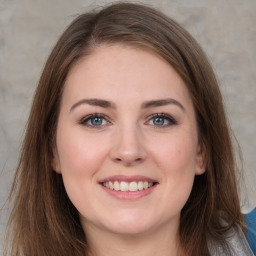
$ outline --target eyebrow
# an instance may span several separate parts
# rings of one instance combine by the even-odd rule
[[[83,99],[79,101],[72,105],[72,108],[71,106],[70,111],[74,110],[77,107],[83,104],[87,104],[93,106],[98,106],[104,108],[111,108],[115,109],[116,107],[116,105],[115,104],[110,102],[106,100],[98,99]]]
[[[104,108],[109,108],[116,109],[116,105],[113,103],[109,101],[100,99],[82,99],[71,106],[70,111],[72,111],[77,107],[83,104],[87,104],[93,106],[98,106]],[[170,98],[165,99],[153,100],[152,100],[142,103],[141,108],[144,109],[154,107],[158,107],[173,104],[177,106],[182,110],[185,111],[185,109],[183,105],[178,101],[174,99]]]
[[[144,102],[142,105],[143,110],[144,109],[146,108],[157,107],[173,104],[177,106],[182,110],[185,111],[185,109],[183,105],[178,101],[174,99],[170,98],[166,98],[168,99],[153,100]]]

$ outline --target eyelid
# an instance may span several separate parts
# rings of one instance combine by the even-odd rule
[[[81,125],[85,126],[89,128],[95,129],[99,129],[108,125],[111,124],[110,118],[104,114],[100,113],[93,113],[95,114],[90,114],[85,116],[80,119],[79,119],[78,123]],[[86,123],[94,118],[100,118],[104,119],[107,123],[108,124],[98,125],[90,125]]]
[[[154,118],[163,118],[167,120],[168,120],[169,123],[164,125],[151,125],[157,128],[163,128],[170,127],[170,126],[178,124],[177,120],[170,115],[165,113],[155,113],[150,115],[147,118],[146,124],[148,124],[150,120],[152,120]]]

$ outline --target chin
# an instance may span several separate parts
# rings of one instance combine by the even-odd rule
[[[153,228],[154,224],[148,219],[145,218],[145,214],[143,217],[136,215],[132,214],[134,215],[123,216],[120,218],[115,218],[110,221],[108,221],[106,226],[108,230],[112,231],[114,233],[125,235],[131,235],[142,234],[147,232]]]

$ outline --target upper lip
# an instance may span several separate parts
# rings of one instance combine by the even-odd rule
[[[139,175],[128,176],[124,175],[112,175],[114,176],[110,176],[100,180],[99,183],[102,183],[112,181],[121,181],[130,182],[135,181],[139,182],[140,181],[144,181],[156,183],[158,181],[151,178],[145,176]]]

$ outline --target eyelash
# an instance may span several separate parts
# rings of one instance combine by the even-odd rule
[[[86,126],[90,128],[94,128],[97,129],[98,127],[98,129],[109,124],[110,124],[110,122],[106,117],[105,115],[97,113],[93,114],[91,114],[82,118],[81,120],[80,118],[79,124]],[[98,118],[102,120],[105,120],[106,124],[92,125],[94,124],[88,124],[88,122],[93,120],[94,119],[95,119]]]
[[[79,120],[79,124],[92,128],[99,129],[103,127],[101,126],[106,126],[112,123],[108,120],[104,114],[95,113],[84,117],[83,118]],[[163,120],[163,122],[167,121],[169,123],[165,124],[158,125],[154,124],[150,124],[153,126],[157,128],[166,128],[170,126],[178,124],[177,123],[177,121],[171,116],[167,114],[163,113],[157,113],[151,115],[147,118],[148,122],[147,120],[146,124],[150,125],[149,122],[153,120],[158,118]],[[96,118],[101,119],[101,123],[99,125],[89,124],[89,122]],[[102,124],[102,122],[107,122],[104,124]]]
[[[173,125],[176,125],[178,122],[171,116],[167,114],[163,113],[155,113],[157,114],[153,114],[148,117],[148,119],[147,123],[148,123],[153,120],[157,118],[162,119],[165,121],[163,122],[167,121],[169,123],[160,125],[153,124],[151,124],[157,128],[165,128],[169,127]]]

